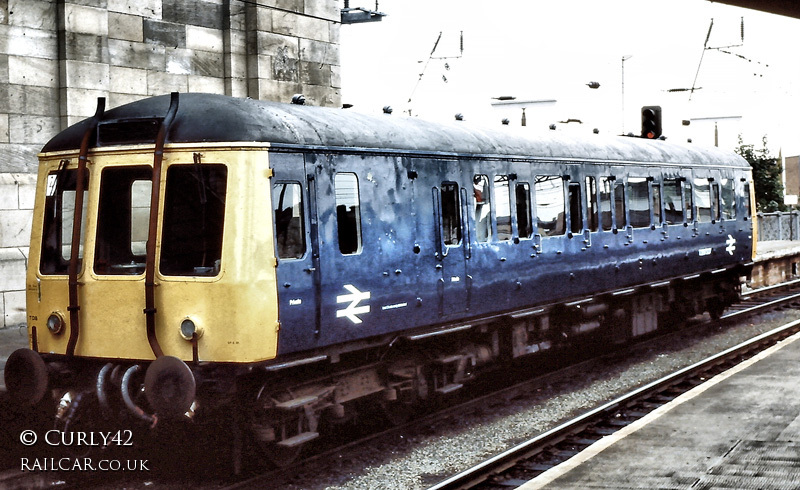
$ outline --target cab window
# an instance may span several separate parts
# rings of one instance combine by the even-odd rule
[[[164,275],[192,276],[216,276],[220,271],[221,263],[227,179],[227,167],[220,164],[191,164],[189,165],[171,165],[167,171],[161,251],[160,270]]]
[[[67,170],[62,168],[57,171],[50,173],[47,177],[43,228],[41,249],[40,272],[47,275],[63,275],[68,273],[75,208],[77,183],[77,170]],[[86,215],[88,188],[88,172],[86,172],[84,182],[83,206],[81,224],[78,268],[80,271],[83,254],[83,243],[85,235]]]
[[[107,167],[102,171],[98,209],[98,216],[94,264],[95,273],[101,275],[136,275],[144,272],[146,259],[146,245],[149,229],[150,201],[152,187],[151,183],[152,169],[148,166],[135,166],[131,167]]]

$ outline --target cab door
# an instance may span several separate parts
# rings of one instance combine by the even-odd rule
[[[273,173],[271,183],[275,254],[277,262],[278,309],[280,326],[279,337],[279,353],[293,352],[314,346],[320,335],[320,279],[316,205],[316,185],[314,172],[307,174],[303,153],[280,153],[272,152],[270,156],[270,163]]]

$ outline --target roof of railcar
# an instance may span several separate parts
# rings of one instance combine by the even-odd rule
[[[477,127],[460,121],[444,124],[408,117],[367,115],[348,110],[286,104],[212,94],[187,93],[180,95],[178,110],[167,137],[167,143],[226,142],[260,142],[319,147],[346,147],[393,151],[427,152],[548,158],[570,160],[596,160],[608,162],[650,162],[668,164],[748,167],[747,161],[732,153],[716,149],[629,137],[590,135],[580,138],[553,132],[524,134],[511,128],[490,129]],[[103,114],[101,124],[147,119],[164,118],[170,103],[170,97],[166,95],[139,100],[110,110]],[[50,140],[43,148],[43,152],[76,150],[90,121],[85,120],[66,129]],[[98,147],[96,133],[89,144]]]

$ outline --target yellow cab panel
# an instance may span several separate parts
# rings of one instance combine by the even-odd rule
[[[170,145],[165,151],[160,181],[155,262],[156,337],[164,354],[191,361],[195,355],[190,332],[195,331],[197,359],[227,362],[253,362],[275,358],[277,347],[277,316],[268,159],[265,147],[233,148],[220,144],[197,150],[188,145]],[[78,281],[79,333],[74,355],[100,358],[155,359],[147,337],[145,307],[145,267],[152,184],[152,146],[134,148],[130,147],[90,153],[86,173]],[[41,353],[66,354],[70,330],[68,271],[75,198],[77,154],[42,154],[31,245],[31,262],[39,267],[29,267],[27,297],[31,343]],[[56,333],[48,329],[47,320],[53,315],[61,317],[65,326]]]

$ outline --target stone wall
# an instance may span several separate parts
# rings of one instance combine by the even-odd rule
[[[339,9],[335,0],[259,0],[260,6],[235,0],[0,0],[0,289],[3,317],[0,328],[24,322],[24,287],[37,151],[57,132],[95,112],[97,97],[106,97],[106,109],[145,97],[172,92],[210,92],[265,100],[290,101],[293,94],[304,93],[308,104],[340,107]]]

